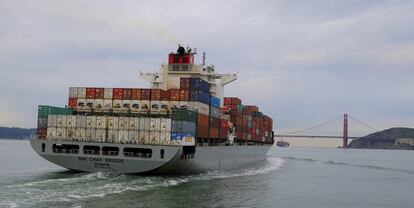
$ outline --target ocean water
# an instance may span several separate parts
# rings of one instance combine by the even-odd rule
[[[216,171],[196,175],[178,176],[147,176],[101,173],[74,173],[54,165],[42,159],[33,152],[28,141],[0,140],[0,207],[157,207],[313,207],[317,208],[350,207],[414,207],[414,151],[333,149],[325,148],[273,148],[265,161],[236,170],[224,172]]]

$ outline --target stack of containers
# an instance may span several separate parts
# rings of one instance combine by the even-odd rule
[[[230,113],[230,120],[236,130],[236,138],[240,140],[252,141],[259,143],[264,142],[269,143],[273,143],[272,130],[273,127],[272,120],[270,117],[264,115],[260,112],[258,107],[253,105],[249,105],[243,106],[239,98],[231,97],[225,97],[224,100],[224,105],[226,109],[229,109]]]
[[[171,124],[171,139],[174,140],[181,140],[185,138],[186,137],[195,137],[197,128],[196,129],[197,113],[195,112],[190,110],[184,109],[174,109],[171,116],[172,119]]]
[[[57,124],[56,118],[54,119],[47,118],[51,115],[61,115],[65,116],[68,115],[72,115],[73,113],[72,109],[68,108],[61,108],[57,107],[47,106],[40,105],[38,108],[38,119],[37,134],[39,138],[46,139],[51,133],[55,133],[56,132]],[[61,117],[60,122],[60,126],[61,128],[64,124],[64,127],[66,127],[66,122],[62,122],[67,120],[65,118],[63,121]]]

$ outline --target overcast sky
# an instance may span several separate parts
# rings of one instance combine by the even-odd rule
[[[353,0],[341,1],[326,0],[234,1],[77,1],[29,1],[1,0],[0,8],[0,126],[36,127],[37,104],[64,106],[67,102],[68,86],[139,87],[147,87],[147,83],[138,77],[138,71],[154,71],[159,69],[160,64],[167,61],[167,54],[175,49],[178,42],[207,52],[207,63],[215,65],[219,72],[239,72],[239,80],[227,86],[224,93],[228,96],[238,96],[247,104],[257,104],[262,111],[275,119],[275,128],[285,131],[310,127],[344,113],[348,113],[378,129],[400,126],[414,127],[414,1]]]

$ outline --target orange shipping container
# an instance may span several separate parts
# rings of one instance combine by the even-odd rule
[[[209,130],[208,126],[198,125],[197,126],[197,137],[200,138],[209,138]]]
[[[132,89],[124,88],[123,91],[123,99],[126,100],[130,100],[132,96]]]
[[[161,89],[151,89],[151,100],[152,100],[156,101],[161,100]]]
[[[141,89],[135,88],[133,90],[132,88],[131,94],[132,92],[131,96],[131,99],[134,100],[141,100]]]
[[[180,90],[179,96],[179,100],[182,101],[188,101],[189,99],[189,90]]]
[[[150,100],[151,98],[151,89],[141,89],[141,100]]]
[[[169,95],[170,101],[179,101],[180,99],[180,90],[178,89],[169,89]]]
[[[161,90],[161,92],[160,96],[161,100],[166,101],[168,101],[170,97],[170,91],[166,90]]]
[[[212,138],[219,138],[219,129],[217,128],[210,128],[210,133],[209,137]]]

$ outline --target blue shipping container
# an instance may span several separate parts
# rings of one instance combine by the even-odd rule
[[[191,89],[195,90],[199,90],[210,93],[210,84],[207,82],[199,78],[190,78],[190,91]]]
[[[216,108],[220,108],[220,99],[214,96],[211,96],[210,100],[211,100],[210,102],[211,106]]]
[[[208,105],[210,105],[210,94],[206,92],[199,90],[191,90],[190,93],[190,101],[196,101],[204,103]]]

